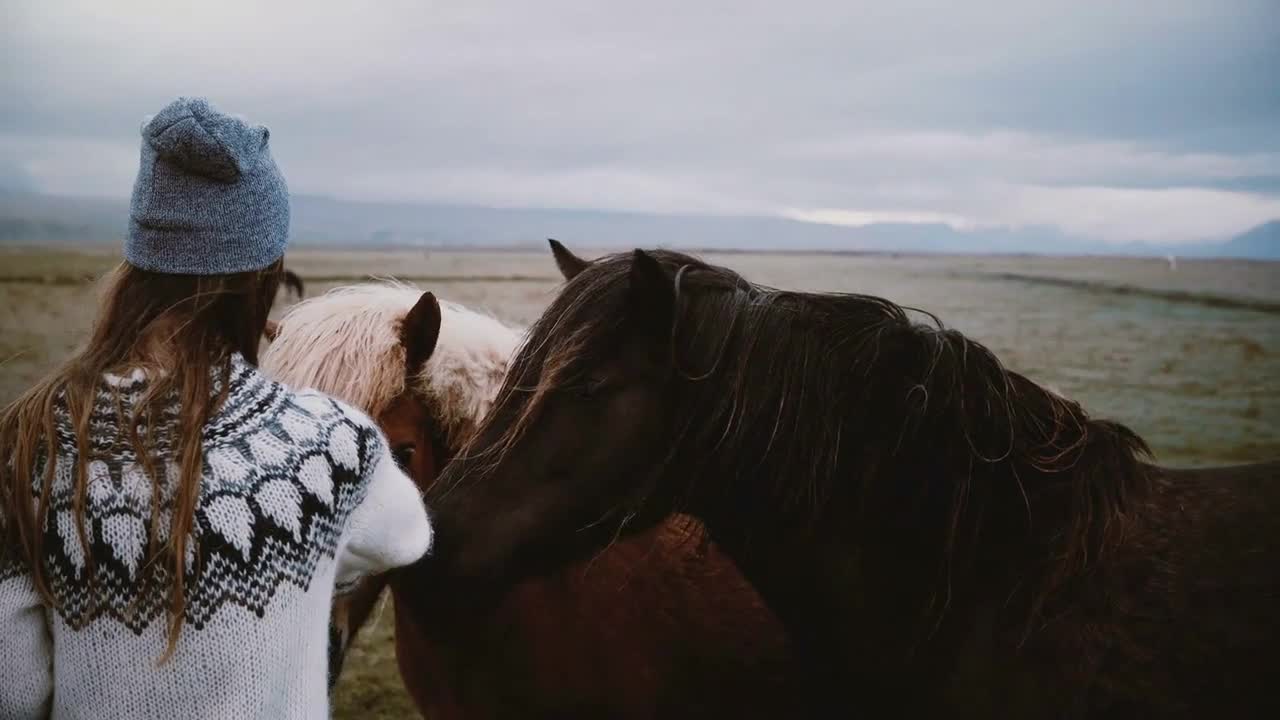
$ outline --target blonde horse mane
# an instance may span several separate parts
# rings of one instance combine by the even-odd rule
[[[281,317],[274,336],[261,358],[261,369],[275,379],[296,389],[309,388],[331,395],[377,417],[392,400],[406,391],[405,352],[399,341],[400,323],[424,291],[396,280],[339,287],[293,306]],[[495,398],[523,332],[491,316],[441,299],[441,327],[436,349],[412,382],[411,390],[428,403],[450,447],[461,447],[470,437]]]

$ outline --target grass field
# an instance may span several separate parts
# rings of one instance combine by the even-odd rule
[[[751,280],[789,289],[854,291],[879,295],[930,312],[991,348],[1007,365],[1083,403],[1092,413],[1127,423],[1146,438],[1162,463],[1179,466],[1240,462],[1280,457],[1280,263],[1181,260],[1175,272],[1161,259],[755,254],[707,254],[705,258],[735,268]],[[0,250],[0,400],[8,401],[82,342],[96,306],[99,287],[91,281],[116,261],[107,250]],[[371,276],[397,277],[520,325],[532,321],[554,294],[558,277],[548,252],[326,252],[306,250],[290,253],[288,265],[307,279],[309,295]],[[400,688],[390,647],[390,606],[354,650],[336,698],[335,718],[413,717],[413,710]]]

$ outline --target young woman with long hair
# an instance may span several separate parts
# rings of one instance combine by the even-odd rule
[[[289,216],[288,190],[269,150],[267,129],[219,112],[202,98],[179,98],[143,124],[141,165],[133,193],[124,262],[112,273],[88,345],[0,413],[0,717],[187,718],[326,717],[327,624],[335,587],[420,559],[430,546],[431,528],[420,494],[395,462],[377,425],[357,410],[321,394],[284,388],[257,371],[257,350],[281,279]]]

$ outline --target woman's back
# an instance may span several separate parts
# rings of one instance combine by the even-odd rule
[[[398,467],[380,430],[365,414],[315,392],[296,392],[268,379],[256,369],[257,350],[280,279],[287,226],[287,192],[267,149],[267,131],[217,112],[201,99],[174,101],[144,127],[143,163],[135,189],[126,261],[112,278],[91,338],[85,348],[0,415],[0,528],[6,540],[0,554],[0,718],[325,717],[327,713],[328,619],[335,589],[363,577],[415,561],[429,549],[432,533],[419,491]]]
[[[50,519],[43,546],[50,588],[61,606],[50,615],[55,668],[76,668],[74,675],[58,673],[53,716],[137,717],[170,716],[199,717],[204,706],[212,717],[316,717],[326,696],[327,628],[338,554],[367,552],[351,514],[377,486],[376,472],[381,461],[393,465],[381,435],[365,416],[319,394],[294,392],[269,380],[241,359],[234,358],[227,400],[204,427],[204,470],[189,549],[184,641],[164,668],[154,667],[166,643],[167,574],[162,564],[144,568],[155,489],[120,431],[116,407],[130,407],[148,388],[144,376],[104,378],[93,413],[93,454],[83,506],[87,556],[77,530],[73,473],[78,459],[70,419],[64,407],[57,409],[60,452],[49,497]],[[172,506],[177,467],[168,436],[177,424],[157,429],[161,505],[158,541],[163,539],[166,509]],[[392,561],[415,560],[425,549],[422,537],[408,534],[402,546],[378,550]],[[0,595],[28,586],[13,568],[1,571]],[[379,514],[379,521],[413,530],[412,518]],[[154,672],[170,680],[159,683],[146,679]],[[33,490],[41,493],[39,473]],[[349,548],[354,532],[358,547]]]

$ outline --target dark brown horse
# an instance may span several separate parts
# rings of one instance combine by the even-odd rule
[[[901,306],[874,296],[785,292],[754,285],[727,269],[675,252],[639,250],[586,263],[552,243],[568,283],[535,324],[478,436],[450,465],[427,497],[438,525],[438,548],[427,562],[440,588],[463,582],[507,583],[561,566],[681,510],[697,516],[775,610],[816,682],[819,701],[850,715],[906,717],[1113,718],[1280,717],[1280,463],[1180,471],[1151,464],[1144,441],[1121,424],[1092,418],[1078,405],[1005,368],[986,348],[936,321],[915,323]]]
[[[426,582],[415,572],[398,573],[390,583],[395,610],[397,660],[404,683],[424,716],[432,718],[625,717],[630,718],[777,717],[791,707],[798,682],[779,625],[730,561],[705,538],[696,520],[676,518],[613,546],[589,561],[500,590]],[[279,379],[332,393],[372,413],[385,432],[397,459],[423,488],[430,488],[440,469],[473,432],[499,388],[521,333],[478,313],[404,286],[369,284],[340,289],[298,305],[282,318],[262,367]],[[331,680],[336,680],[352,638],[376,607],[389,578],[383,576],[367,582],[336,604],[332,627]]]

